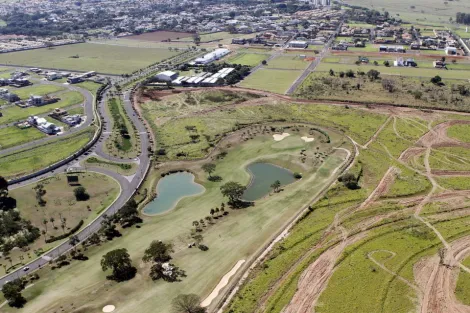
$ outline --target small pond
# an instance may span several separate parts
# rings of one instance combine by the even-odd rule
[[[296,180],[292,172],[286,169],[272,164],[266,163],[253,163],[247,166],[247,170],[251,176],[251,181],[246,190],[243,196],[243,199],[249,201],[254,201],[259,199],[270,193],[272,190],[271,185],[277,180],[281,181],[281,186],[284,186],[294,182]]]
[[[143,212],[146,214],[153,215],[163,213],[173,209],[182,198],[199,194],[205,191],[204,187],[199,184],[194,182],[194,175],[187,172],[180,172],[178,173],[170,174],[160,179],[157,186],[157,197],[144,208]]]

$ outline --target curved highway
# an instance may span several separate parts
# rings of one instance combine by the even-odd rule
[[[112,215],[118,211],[133,195],[143,181],[150,166],[150,160],[148,152],[149,143],[149,135],[141,119],[134,110],[130,97],[132,92],[128,91],[123,93],[123,102],[125,110],[140,136],[141,152],[140,156],[136,159],[118,159],[119,162],[138,162],[138,169],[134,175],[125,177],[115,172],[101,168],[95,167],[86,167],[87,170],[105,174],[115,179],[119,182],[121,188],[121,192],[119,196],[112,205],[102,212],[102,214],[76,234],[81,242],[100,229],[102,220],[104,215]],[[103,125],[103,131],[99,140],[86,152],[78,158],[67,164],[48,173],[20,183],[11,186],[10,188],[17,188],[35,182],[52,175],[72,169],[79,170],[83,169],[78,163],[92,153],[111,161],[115,159],[103,152],[103,147],[111,129],[112,122],[106,111],[105,104],[107,97],[107,92],[103,96],[103,100],[97,103],[97,109],[102,117]],[[65,253],[72,248],[69,243],[65,241],[33,261],[11,273],[0,278],[0,286],[9,281],[30,273],[39,268],[45,265],[51,260]],[[91,111],[87,118],[91,123],[93,115],[93,105],[91,105]],[[30,269],[25,270],[26,267]]]

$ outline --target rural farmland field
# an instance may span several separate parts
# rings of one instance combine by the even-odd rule
[[[178,54],[179,53],[168,49],[149,49],[101,44],[82,43],[78,44],[56,47],[49,49],[40,49],[0,54],[0,63],[5,64],[63,69],[68,70],[91,71],[114,74],[120,74],[129,73],[154,63]]]

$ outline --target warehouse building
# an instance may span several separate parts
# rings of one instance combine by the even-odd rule
[[[165,71],[156,75],[155,78],[159,81],[161,81],[170,82],[174,80],[178,77],[178,73],[177,73],[170,71]]]
[[[220,59],[230,53],[230,50],[222,48],[214,50],[214,51],[207,54],[202,57],[195,59],[194,63],[196,64],[203,65],[208,64],[215,61]]]

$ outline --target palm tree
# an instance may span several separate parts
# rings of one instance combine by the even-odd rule
[[[224,215],[225,215],[225,209],[222,207],[220,210],[221,214]]]
[[[212,219],[212,217],[210,216],[206,216],[205,219],[209,222],[207,223],[211,223]]]
[[[203,219],[200,219],[199,223],[202,224],[204,224],[205,223]]]
[[[210,215],[213,216],[215,212],[215,210],[213,209],[210,210]]]
[[[273,187],[273,190],[275,193],[278,192],[281,185],[281,182],[278,180],[276,180],[271,186],[272,189]]]
[[[55,228],[54,222],[55,220],[52,216],[49,221],[51,222],[54,228]]]
[[[197,221],[193,221],[192,223],[193,227],[194,225],[197,229],[199,225],[199,222]]]
[[[46,242],[46,235],[48,233],[44,230],[41,231],[41,232],[44,237],[44,238]]]
[[[219,212],[219,208],[217,207],[215,210],[216,215],[218,216]]]

